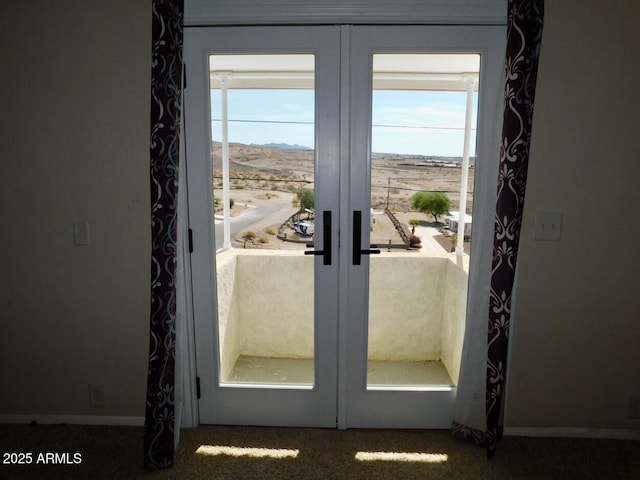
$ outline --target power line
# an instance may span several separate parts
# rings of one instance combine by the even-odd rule
[[[372,124],[373,127],[390,128],[424,129],[427,130],[443,130],[464,131],[464,127],[440,126],[416,125],[404,125],[382,124]],[[228,119],[228,123],[250,123],[273,124],[304,125],[314,125],[316,122],[302,121],[287,121],[265,120],[235,119]],[[210,122],[221,122],[221,119],[216,118],[212,118]],[[476,128],[472,128],[472,130],[476,130]]]
[[[279,124],[285,124],[308,125],[314,125],[315,122],[289,121],[285,121],[263,120],[259,120],[237,119],[228,119],[228,122],[241,123],[256,123]],[[221,122],[221,119],[211,119],[212,122]]]
[[[379,124],[373,124],[372,127],[395,128],[406,128],[415,129],[438,130],[449,130],[464,131],[464,127],[435,126],[430,126],[408,125],[401,125]],[[474,127],[472,130],[476,130]]]

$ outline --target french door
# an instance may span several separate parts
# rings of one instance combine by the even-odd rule
[[[429,254],[407,241],[403,250],[380,225],[392,218],[408,238],[408,224],[392,212],[416,208],[410,194],[424,189],[434,168],[451,168],[466,185],[458,196],[458,220],[465,218],[473,197],[460,157],[475,159],[477,169],[485,151],[481,118],[497,103],[497,82],[490,81],[499,73],[501,27],[428,27],[312,26],[187,28],[185,32],[185,59],[188,83],[185,92],[189,218],[193,242],[192,267],[200,423],[287,426],[449,428],[455,396],[466,305],[465,254]],[[450,145],[448,151],[427,155],[411,142]],[[466,125],[446,123],[460,117],[460,94],[468,101],[466,113],[475,112]],[[430,125],[417,125],[415,116],[428,111],[439,117]],[[384,239],[384,245],[371,246],[376,237]],[[441,286],[455,278],[456,287]]]

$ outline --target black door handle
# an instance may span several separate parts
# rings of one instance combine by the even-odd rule
[[[304,254],[307,255],[323,255],[323,265],[331,265],[332,261],[331,232],[331,226],[332,216],[331,211],[323,211],[323,250],[319,250],[305,251]],[[313,248],[314,243],[308,243],[307,247]]]
[[[362,212],[358,210],[353,212],[353,241],[352,264],[355,265],[361,265],[361,255],[380,254],[381,252],[376,245],[370,245],[371,249],[361,250],[362,224]]]

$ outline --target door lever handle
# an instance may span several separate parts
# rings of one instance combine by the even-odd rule
[[[323,211],[323,250],[317,250],[305,251],[303,255],[323,255],[323,265],[331,265],[332,261],[331,228],[332,215],[330,211]],[[308,248],[314,248],[314,242],[305,244]]]
[[[353,241],[352,264],[355,265],[361,265],[361,255],[379,254],[382,252],[375,247],[378,245],[370,245],[370,249],[361,249],[362,225],[362,212],[358,210],[353,212]]]

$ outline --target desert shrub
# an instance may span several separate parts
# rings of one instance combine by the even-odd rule
[[[421,238],[413,234],[410,234],[409,237],[409,242],[410,246],[415,247],[421,245]]]
[[[418,191],[412,198],[412,207],[423,213],[432,215],[436,223],[439,223],[438,216],[448,213],[451,207],[451,201],[446,194],[447,193],[439,192]]]
[[[453,233],[450,238],[450,241],[451,239],[453,245],[455,246],[457,242],[457,233]],[[471,240],[471,235],[469,234],[464,234],[463,241],[466,242],[470,242]]]
[[[268,237],[263,236],[258,239],[259,243],[264,244],[269,243],[269,241],[270,241]]]
[[[214,200],[214,206],[219,207],[221,207],[223,202],[222,198],[218,197],[215,197]],[[229,199],[229,204],[230,208],[233,208],[234,204],[234,199],[232,198]]]
[[[314,208],[314,191],[310,189],[306,188],[300,188],[297,192],[297,197],[299,202],[299,206],[300,210],[306,209],[310,209],[310,210]]]
[[[273,229],[269,228],[270,229],[266,229],[265,231],[267,234],[275,236],[276,234],[276,233]]]

